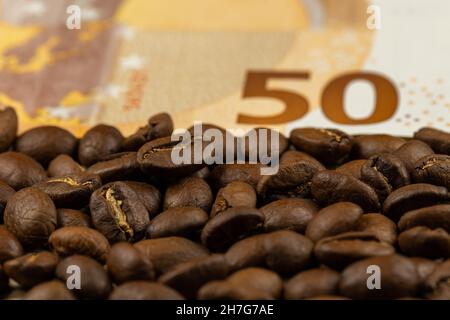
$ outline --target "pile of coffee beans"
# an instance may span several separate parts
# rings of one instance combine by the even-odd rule
[[[261,175],[262,163],[207,164],[203,162],[175,164],[170,155],[177,144],[170,137],[174,129],[171,117],[165,113],[151,116],[147,124],[126,138],[118,129],[107,125],[95,125],[79,139],[65,129],[52,126],[41,126],[17,135],[18,119],[13,108],[6,108],[0,112],[0,297],[7,299],[388,299],[450,299],[450,133],[425,127],[406,139],[385,134],[351,135],[335,129],[299,128],[292,131],[289,137],[279,135],[277,152],[280,158],[278,171],[271,175]],[[246,154],[259,145],[245,144]],[[209,124],[203,126],[225,132],[223,128]],[[188,128],[195,141],[194,129]]]

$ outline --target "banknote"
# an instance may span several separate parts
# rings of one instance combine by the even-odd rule
[[[227,128],[277,127],[287,134],[292,127],[303,126],[336,127],[352,133],[388,132],[399,135],[409,135],[419,127],[432,126],[450,131],[450,41],[446,40],[446,31],[450,26],[446,13],[450,11],[450,2],[438,0],[179,0],[0,0],[0,105],[12,105],[19,115],[21,131],[43,124],[61,125],[79,135],[95,123],[115,124],[127,135],[143,124],[150,115],[164,111],[172,114],[177,128],[188,127],[195,121],[212,122]],[[80,28],[69,28],[67,22],[71,17],[70,5],[80,8]]]

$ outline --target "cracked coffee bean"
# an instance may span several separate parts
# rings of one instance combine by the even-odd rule
[[[151,218],[155,217],[160,211],[159,211],[161,204],[161,193],[157,188],[150,184],[142,182],[136,181],[122,181],[125,183],[135,192],[142,203],[147,210],[150,217]]]
[[[403,163],[406,167],[409,173],[412,174],[415,168],[415,163],[420,159],[426,156],[430,155],[434,153],[432,149],[425,143],[421,141],[417,140],[410,140],[404,144],[392,153],[394,155],[398,157]]]
[[[236,181],[230,183],[218,191],[216,198],[212,207],[210,216],[212,218],[221,213],[231,208],[239,206],[244,207],[255,208],[257,203],[257,197],[256,193],[254,189],[251,185],[241,181]]]
[[[433,154],[435,155],[426,156],[420,159],[416,162],[414,172],[412,173],[414,181],[420,183],[428,183],[432,184],[446,187],[450,191],[450,155],[445,155]]]

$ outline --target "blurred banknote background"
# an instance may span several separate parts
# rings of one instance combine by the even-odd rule
[[[54,124],[66,127],[79,135],[94,123],[115,124],[126,134],[144,124],[149,115],[163,111],[172,113],[177,127],[187,127],[194,121],[214,122],[227,128],[258,126],[280,127],[284,132],[295,126],[331,126],[355,133],[384,132],[409,135],[420,126],[432,126],[450,131],[450,40],[447,35],[450,28],[450,1],[435,0],[163,0],[0,0],[0,106],[12,105],[20,115],[21,131],[37,125]],[[72,5],[79,6],[81,15],[80,29],[69,29],[66,24],[71,15],[66,9]]]

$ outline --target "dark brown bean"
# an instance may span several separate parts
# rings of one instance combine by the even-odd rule
[[[92,223],[90,216],[78,210],[68,209],[57,209],[57,228],[74,226],[83,227],[91,227]]]
[[[72,175],[78,175],[84,173],[84,168],[78,163],[70,156],[65,154],[61,154],[56,157],[50,162],[47,170],[50,177],[57,178]]]
[[[168,187],[165,193],[163,206],[164,210],[177,207],[198,207],[209,213],[213,200],[213,194],[208,184],[203,179],[195,177],[187,177]]]
[[[392,153],[396,156],[403,162],[407,169],[411,175],[414,170],[415,164],[419,159],[434,153],[432,149],[425,143],[421,141],[417,140],[410,140]]]
[[[438,205],[432,206],[410,211],[404,214],[399,221],[398,225],[400,232],[417,226],[425,226],[429,228],[442,228],[450,233],[450,204],[444,204],[442,205]]]
[[[211,172],[208,178],[209,181],[214,190],[217,190],[224,187],[230,183],[236,181],[240,181],[245,182],[256,188],[257,184],[261,177],[261,170],[264,166],[261,164],[222,164],[216,166]]]
[[[384,215],[377,213],[369,213],[361,216],[357,222],[354,230],[366,233],[369,233],[373,235],[380,241],[388,243],[392,245],[395,243],[397,236],[397,228],[395,223]]]
[[[0,225],[0,265],[6,261],[22,256],[24,252],[22,246],[18,240],[4,225]]]
[[[338,172],[350,175],[359,180],[361,179],[361,170],[362,166],[366,163],[366,160],[362,159],[357,159],[359,160],[355,160],[347,162],[334,169]]]
[[[284,298],[290,300],[296,300],[309,298],[326,295],[333,295],[338,293],[338,286],[340,278],[340,274],[332,269],[324,268],[315,268],[317,269],[312,269],[301,272],[290,279],[284,286]]]
[[[415,164],[415,168],[412,174],[415,182],[428,183],[436,185],[443,186],[450,190],[450,155],[445,155],[433,154],[435,155],[426,156],[418,160]]]
[[[86,170],[88,173],[95,174],[100,176],[103,183],[106,183],[114,181],[134,179],[138,179],[141,173],[137,159],[137,152],[125,152],[123,153],[113,154],[92,165]]]
[[[383,153],[392,153],[406,143],[406,140],[402,138],[384,134],[370,134],[368,135],[362,135],[354,137],[354,146],[352,152],[354,158],[359,159],[367,159],[375,155]]]
[[[23,298],[25,300],[76,300],[76,298],[72,292],[66,288],[66,284],[61,281],[57,280],[53,280],[46,282],[42,283],[34,287],[25,294]]]
[[[134,181],[122,181],[125,183],[134,191],[147,210],[150,217],[151,218],[155,217],[160,211],[159,211],[161,203],[161,194],[159,190],[155,187],[153,185],[142,182]]]
[[[240,181],[236,181],[230,183],[218,191],[217,195],[211,210],[211,218],[231,208],[239,206],[243,207],[256,208],[257,198],[256,193],[254,189],[250,184]]]
[[[110,300],[180,300],[184,299],[179,293],[169,287],[162,284],[149,282],[145,281],[131,281],[122,284],[116,287],[113,291],[109,297]]]
[[[450,134],[446,132],[437,129],[431,128],[423,128],[418,131],[414,133],[414,138],[422,141],[426,143],[437,153],[445,154],[450,155]]]
[[[427,291],[427,298],[434,300],[450,300],[450,285],[449,281],[450,275],[450,259],[447,260],[436,266],[432,273],[428,276],[425,283],[425,287]]]
[[[4,210],[9,199],[15,192],[15,190],[9,186],[9,185],[4,182],[0,180],[0,224],[4,223],[3,222],[3,216]]]
[[[0,111],[0,152],[3,152],[9,149],[12,144],[16,138],[18,127],[18,120],[16,112],[12,107],[6,107]]]
[[[26,155],[11,151],[9,152],[0,153],[0,180],[2,180],[16,190],[34,185],[35,184],[45,181],[47,178],[46,172],[40,164],[30,157]]]
[[[432,259],[445,258],[450,257],[450,235],[443,228],[432,229],[422,226],[418,226],[399,233],[398,242],[401,251],[410,256],[418,256]]]

